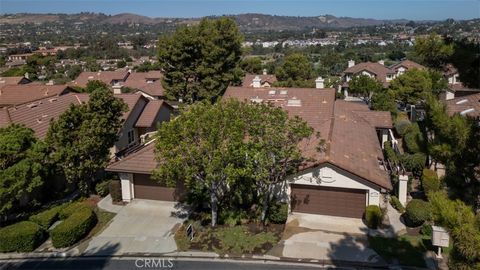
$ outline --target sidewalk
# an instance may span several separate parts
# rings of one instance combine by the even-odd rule
[[[101,209],[109,212],[116,213],[120,212],[121,208],[122,210],[124,206],[122,205],[116,205],[112,203],[112,199],[110,194],[108,195],[98,202],[97,206]]]

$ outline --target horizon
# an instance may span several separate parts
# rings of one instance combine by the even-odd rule
[[[159,1],[143,0],[139,1],[125,0],[104,0],[100,1],[84,0],[71,1],[67,0],[48,0],[44,1],[32,0],[0,0],[0,15],[25,13],[30,14],[77,14],[82,12],[101,13],[112,16],[126,13],[144,16],[152,18],[198,18],[212,16],[251,14],[257,14],[277,16],[308,17],[315,17],[329,15],[337,17],[344,17],[383,20],[439,21],[451,18],[457,20],[466,20],[480,18],[480,1],[472,0],[442,0],[438,1],[428,0],[385,1],[373,0],[339,0],[335,1],[329,0],[314,1],[310,0],[291,1],[257,0],[246,0],[242,1],[234,0],[227,1],[217,0],[163,0]]]

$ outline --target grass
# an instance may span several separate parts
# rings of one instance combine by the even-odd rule
[[[395,238],[373,237],[369,237],[369,243],[371,248],[375,250],[378,254],[386,260],[391,263],[396,259],[401,265],[421,267],[426,267],[423,255],[426,251],[431,249],[431,246],[429,237],[418,235],[420,236],[410,236],[406,235]]]
[[[95,227],[91,230],[87,237],[88,238],[96,235],[100,233],[113,218],[113,217],[117,214],[98,209],[95,210],[95,214],[97,215],[97,223]]]
[[[266,252],[277,243],[280,238],[281,231],[278,232],[273,229],[265,229],[261,231],[256,231],[256,229],[251,226],[242,225],[234,226],[220,226],[215,228],[207,227],[202,227],[197,225],[194,239],[191,242],[187,237],[185,231],[185,226],[181,226],[174,236],[179,251],[185,251],[191,249],[197,249],[205,251],[213,251],[221,255],[228,254],[234,255],[251,254],[262,254]]]

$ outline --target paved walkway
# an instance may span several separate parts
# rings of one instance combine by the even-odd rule
[[[108,195],[98,202],[97,206],[101,209],[106,211],[114,213],[118,213],[122,210],[124,206],[122,205],[116,205],[112,203],[112,199],[110,194]]]

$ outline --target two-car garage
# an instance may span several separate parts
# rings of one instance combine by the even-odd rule
[[[367,190],[359,189],[353,189],[319,186],[295,184],[291,184],[291,208],[293,212],[338,216],[356,218],[362,218],[366,207],[366,202]]]

